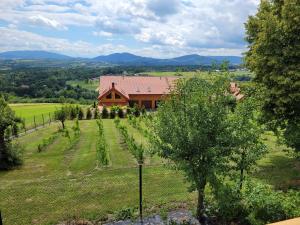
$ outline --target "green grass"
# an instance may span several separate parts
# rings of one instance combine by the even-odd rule
[[[58,123],[46,127],[17,139],[25,147],[24,156],[24,165],[18,169],[0,172],[0,206],[5,225],[34,224],[55,224],[59,221],[65,220],[70,218],[101,219],[114,212],[126,207],[138,207],[138,170],[136,162],[128,151],[122,140],[118,131],[115,127],[113,120],[107,119],[103,121],[105,136],[111,161],[108,167],[100,167],[97,163],[96,153],[97,127],[95,120],[79,121],[81,132],[78,142],[71,148],[69,139],[61,135],[41,153],[37,153],[37,146],[43,138],[47,137],[57,130]],[[164,167],[158,159],[152,160],[150,156],[147,156],[143,179],[144,187],[144,203],[146,215],[177,207],[185,203],[191,207],[195,207],[196,193],[189,193],[182,174]],[[299,178],[300,165],[283,150],[284,146],[277,146],[273,135],[266,134],[266,142],[269,147],[269,152],[266,157],[259,162],[258,170],[252,176],[281,188],[292,187],[299,187]],[[129,125],[125,118],[120,121],[126,126],[137,142],[147,145],[147,141],[138,130]],[[69,120],[66,127],[71,128],[75,122]]]
[[[81,87],[92,91],[96,91],[96,90],[99,86],[99,80],[92,80],[88,82],[81,80],[70,80],[72,81],[67,81],[67,84],[73,86],[77,86],[77,85]]]
[[[68,149],[69,143],[68,137],[59,136],[54,143],[50,145],[41,153],[37,153],[37,145],[46,137],[57,130],[58,123],[20,138],[19,142],[25,146],[24,159],[24,165],[18,169],[6,172],[0,172],[0,206],[4,219],[4,224],[52,224],[65,219],[75,217],[94,219],[104,218],[107,214],[125,207],[138,207],[138,170],[136,162],[126,148],[122,147],[119,135],[112,120],[104,120],[105,135],[107,139],[111,161],[111,165],[106,168],[97,167],[96,150],[95,144],[97,127],[94,119],[89,121],[80,121],[81,134],[78,142],[72,149]],[[161,165],[149,165],[144,168],[144,192],[146,211],[152,211],[160,205],[166,205],[166,207],[174,207],[174,204],[184,201],[192,202],[194,194],[187,192],[186,185],[183,181],[183,176],[174,171],[168,169]],[[73,126],[73,122],[68,122],[67,127]]]
[[[33,103],[31,104],[10,104],[10,107],[15,111],[16,115],[24,119],[25,121],[25,126],[28,128],[33,128],[34,126],[34,116],[37,125],[41,125],[43,122],[43,115],[44,117],[44,121],[47,122],[49,121],[49,116],[52,117],[52,121],[54,116],[53,114],[56,109],[61,107],[61,104],[43,103]]]

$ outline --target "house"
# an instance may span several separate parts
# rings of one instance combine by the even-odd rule
[[[179,78],[175,77],[163,77],[141,76],[100,76],[100,84],[98,102],[100,107],[107,106],[117,105],[122,106],[133,106],[136,104],[140,107],[144,106],[147,109],[153,109],[157,108],[159,103],[170,91],[175,82]]]

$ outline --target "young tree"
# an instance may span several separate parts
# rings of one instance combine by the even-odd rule
[[[79,120],[83,120],[84,117],[84,113],[82,108],[80,107],[79,106],[78,113],[78,118]]]
[[[231,141],[231,131],[227,128],[231,125],[228,122],[228,117],[231,111],[227,105],[227,99],[229,96],[224,92],[228,89],[229,81],[220,78],[213,82],[208,82],[199,78],[194,78],[184,81],[179,81],[176,89],[169,97],[159,108],[153,124],[153,133],[151,140],[153,150],[158,153],[161,157],[169,159],[174,162],[177,167],[185,172],[186,178],[192,183],[191,188],[198,191],[197,217],[201,223],[205,218],[204,214],[205,210],[204,204],[205,194],[204,190],[207,184],[210,180],[214,180],[216,175],[220,172],[225,170],[231,151],[230,145]]]
[[[94,119],[99,119],[99,111],[97,110],[100,110],[96,107],[94,110]]]
[[[283,130],[283,134],[287,145],[293,148],[298,152],[300,152],[300,81],[300,74],[299,70],[300,66],[300,28],[299,23],[300,13],[298,0],[287,0],[283,1],[267,0],[261,2],[256,16],[250,16],[246,24],[246,39],[249,44],[249,50],[246,54],[246,64],[249,69],[255,73],[257,83],[262,84],[265,88],[265,93],[263,109],[265,122],[273,121],[272,126],[273,130]]]
[[[230,165],[232,165],[233,169],[239,171],[240,175],[239,180],[239,188],[241,191],[244,182],[245,172],[250,172],[251,168],[256,164],[257,160],[261,158],[266,152],[266,147],[261,138],[262,133],[264,131],[258,123],[257,114],[259,113],[254,109],[257,109],[256,100],[248,97],[237,103],[237,106],[235,107],[233,115],[229,119],[231,125],[232,135],[232,141],[235,145],[233,153],[231,156],[231,161]]]
[[[67,106],[65,106],[61,107],[60,109],[58,109],[54,112],[54,116],[55,120],[59,120],[61,122],[63,130],[64,128],[65,130],[65,120],[67,119],[68,115],[68,111],[66,107]]]
[[[0,95],[0,150],[0,170],[3,170],[12,168],[13,166],[20,165],[22,162],[19,155],[18,154],[11,144],[10,139],[10,137],[5,137],[5,134],[8,129],[14,127],[13,131],[13,135],[17,135],[17,124],[21,122],[20,118],[16,117],[14,113],[2,97]]]
[[[109,114],[107,108],[104,106],[102,110],[101,117],[104,119],[109,117]]]
[[[89,120],[92,118],[92,113],[90,108],[88,107],[86,111],[86,119]]]

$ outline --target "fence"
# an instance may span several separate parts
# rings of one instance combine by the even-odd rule
[[[23,119],[24,123],[24,126],[20,129],[23,129],[25,133],[29,130],[36,129],[43,126],[43,127],[48,124],[49,126],[53,121],[54,123],[54,115],[51,113],[46,114],[35,115],[31,118],[29,119]]]

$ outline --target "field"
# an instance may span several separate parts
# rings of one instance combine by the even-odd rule
[[[92,219],[104,217],[108,214],[125,207],[134,207],[138,205],[138,175],[137,164],[131,155],[121,142],[119,135],[112,120],[104,120],[105,137],[109,146],[109,152],[111,160],[110,166],[106,168],[99,167],[97,162],[95,141],[97,133],[97,128],[95,120],[80,122],[81,133],[79,142],[69,150],[69,140],[61,135],[44,152],[38,153],[37,146],[43,138],[47,137],[57,130],[57,124],[53,124],[38,131],[19,138],[19,142],[26,147],[24,155],[25,159],[23,167],[13,171],[0,173],[1,184],[0,189],[0,206],[4,219],[4,224],[52,224],[66,218],[77,217]],[[144,173],[144,185],[145,207],[152,211],[163,205],[167,207],[173,207],[179,202],[193,200],[193,193],[188,193],[182,176],[176,172],[166,168],[161,164],[152,163],[148,158]],[[69,128],[73,123],[69,122]]]
[[[3,214],[4,224],[8,225],[31,224],[55,224],[60,221],[70,218],[84,218],[92,220],[100,220],[125,208],[134,208],[138,206],[138,170],[136,161],[128,150],[112,119],[103,120],[105,138],[109,151],[110,162],[108,167],[101,167],[97,158],[96,142],[98,134],[96,120],[84,120],[79,122],[81,131],[78,141],[73,144],[68,138],[61,134],[49,145],[42,152],[38,152],[37,145],[58,130],[58,123],[53,123],[35,132],[19,137],[18,142],[25,147],[24,156],[24,165],[18,169],[7,172],[0,172],[0,208]],[[182,206],[195,207],[196,194],[187,191],[188,184],[184,182],[184,178],[182,174],[165,166],[163,161],[156,156],[152,157],[147,153],[145,162],[143,179],[144,193],[144,205],[146,214],[160,213],[164,215],[167,210]],[[256,171],[251,175],[254,177],[281,189],[294,188],[300,188],[300,162],[294,159],[283,151],[284,147],[276,144],[276,140],[272,134],[268,133],[264,137],[270,151],[265,158],[260,161]],[[122,119],[121,124],[125,125],[136,141],[147,147],[147,142],[140,130],[131,125],[127,119]],[[70,128],[74,125],[74,121],[68,121],[66,127]],[[144,122],[138,125],[145,128]],[[71,137],[73,137],[72,129],[70,129]]]
[[[24,119],[26,128],[33,128],[34,126],[34,118],[37,125],[41,125],[43,122],[43,116],[44,118],[45,123],[49,121],[49,117],[53,118],[53,114],[56,109],[61,107],[61,104],[43,103],[45,104],[38,103],[34,104],[34,103],[30,104],[10,104],[10,107],[15,111],[16,115]]]
[[[99,86],[99,80],[91,80],[88,82],[81,80],[70,80],[72,81],[67,81],[67,84],[73,86],[77,86],[77,85],[81,87],[92,91],[96,91],[96,90]]]

